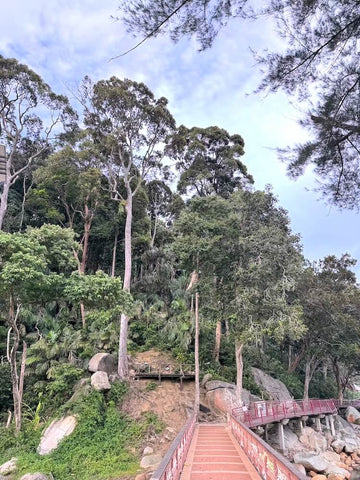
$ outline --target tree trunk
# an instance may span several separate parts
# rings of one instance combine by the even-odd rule
[[[8,317],[10,328],[7,344],[7,355],[10,366],[12,390],[14,409],[15,429],[16,433],[19,433],[21,428],[21,413],[22,405],[23,385],[25,370],[26,353],[27,347],[25,341],[23,347],[23,353],[21,367],[20,380],[18,375],[16,355],[17,353],[20,341],[20,332],[18,328],[17,321],[20,310],[19,305],[15,314],[15,308],[13,296],[10,294],[9,305],[9,317]],[[10,349],[11,331],[13,336],[13,344]]]
[[[336,381],[337,386],[338,398],[341,406],[343,402],[343,388],[341,380],[340,368],[336,357],[332,361],[333,369]]]
[[[200,398],[200,391],[199,368],[199,295],[196,291],[195,298],[195,400],[194,411],[197,416],[199,412]]]
[[[112,262],[111,277],[115,277],[116,261],[117,245],[119,232],[118,229],[117,229],[115,233],[113,249]]]
[[[83,248],[83,252],[80,267],[80,272],[84,274],[86,270],[87,261],[89,245],[89,240],[91,227],[93,216],[90,212],[87,204],[85,202],[84,224]]]
[[[130,291],[132,263],[132,192],[129,184],[126,185],[127,191],[127,197],[125,209],[126,211],[125,236],[125,267],[123,283],[123,290]],[[128,318],[125,314],[121,314],[120,321],[120,326],[118,366],[118,374],[121,379],[126,379],[128,376],[127,342],[128,332]]]
[[[244,344],[236,342],[235,345],[236,368],[237,375],[236,384],[236,393],[237,401],[241,406],[242,402],[242,394],[243,372],[243,350]]]
[[[10,182],[7,182],[3,184],[3,190],[1,194],[0,201],[0,231],[4,230],[3,229],[3,224],[8,205],[8,198],[10,186]]]
[[[300,351],[296,354],[294,359],[290,362],[290,358],[289,360],[288,373],[293,373],[296,369],[300,363],[305,354],[306,350],[306,343],[304,342],[301,347]]]
[[[219,359],[221,343],[221,321],[217,321],[216,327],[215,338],[214,357],[215,362],[219,363]]]
[[[309,387],[311,379],[311,374],[310,361],[307,361],[306,363],[305,372],[304,389],[303,396],[303,400],[308,400],[309,398]]]

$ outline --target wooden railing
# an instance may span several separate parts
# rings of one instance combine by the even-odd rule
[[[271,480],[305,480],[308,478],[298,470],[285,458],[276,452],[276,451],[236,418],[232,414],[229,418],[229,425],[232,433],[241,447],[244,451],[258,472],[262,479]]]
[[[164,376],[165,375],[177,375],[181,376],[190,375],[194,374],[195,370],[195,365],[191,364],[179,364],[175,366],[167,363],[152,364],[146,363],[138,363],[133,366],[135,373],[138,375],[145,374],[152,374]]]
[[[180,476],[190,446],[196,422],[196,415],[193,414],[173,442],[158,468],[152,476],[150,480],[178,480]]]
[[[290,400],[282,402],[265,401],[255,402],[250,404],[249,407],[237,407],[232,410],[232,415],[247,426],[251,428],[288,418],[300,417],[306,415],[314,415],[326,413],[337,414],[337,408],[333,399],[324,400],[322,399],[312,399],[308,400]]]

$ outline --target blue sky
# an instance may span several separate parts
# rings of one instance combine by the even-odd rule
[[[285,166],[279,162],[274,148],[300,143],[307,135],[297,124],[302,105],[291,106],[283,93],[269,95],[252,93],[259,83],[261,75],[250,51],[250,47],[256,50],[282,48],[269,22],[251,22],[233,21],[219,36],[212,49],[199,54],[195,41],[184,39],[175,45],[165,37],[148,41],[132,53],[113,61],[108,60],[134,45],[137,41],[126,32],[122,24],[111,19],[111,15],[116,15],[120,0],[108,0],[101,2],[97,0],[14,0],[3,4],[1,9],[0,52],[4,57],[13,57],[28,65],[43,77],[57,93],[66,93],[71,99],[71,92],[86,74],[96,81],[114,75],[145,82],[157,96],[166,96],[169,100],[169,107],[178,124],[203,127],[216,125],[244,136],[246,153],[243,160],[254,177],[259,189],[270,183],[282,206],[288,210],[294,232],[301,234],[305,256],[313,261],[329,254],[340,255],[346,251],[360,260],[359,217],[355,212],[341,211],[327,205],[312,190],[316,182],[310,170],[295,183],[287,177]],[[360,264],[357,269],[360,274]]]

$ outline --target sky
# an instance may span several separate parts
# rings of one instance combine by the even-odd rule
[[[120,0],[12,0],[1,5],[0,54],[6,57],[12,57],[25,64],[41,75],[56,93],[64,93],[73,101],[73,93],[84,76],[88,75],[95,81],[115,76],[145,82],[157,97],[164,96],[169,99],[169,108],[179,125],[206,127],[216,125],[227,130],[232,134],[239,133],[245,139],[245,154],[242,159],[255,179],[255,187],[261,189],[270,183],[282,206],[288,211],[293,231],[301,235],[305,257],[312,261],[334,254],[339,256],[346,251],[359,261],[356,271],[360,278],[360,237],[359,217],[355,212],[340,211],[324,202],[314,190],[317,182],[310,169],[295,182],[286,176],[286,167],[278,159],[275,149],[294,145],[306,139],[308,134],[297,124],[303,105],[291,105],[283,93],[265,95],[253,93],[261,79],[261,72],[250,50],[279,49],[282,45],[269,21],[253,22],[234,20],[220,33],[212,49],[199,53],[194,39],[183,39],[175,45],[165,36],[147,41],[134,51],[115,60],[110,59],[126,51],[140,40],[127,33],[122,23],[111,18],[119,14],[118,7]]]

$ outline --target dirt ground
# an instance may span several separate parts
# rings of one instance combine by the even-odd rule
[[[122,411],[135,419],[139,419],[147,412],[155,413],[159,419],[165,426],[163,432],[159,434],[153,433],[146,441],[146,445],[152,446],[157,453],[164,454],[177,434],[185,424],[192,411],[194,402],[194,381],[183,381],[182,388],[179,380],[156,380],[140,379],[131,381],[129,393],[122,405]],[[153,366],[160,364],[166,364],[176,367],[176,361],[168,354],[154,350],[148,350],[150,351],[138,353],[132,360],[137,363],[142,363],[146,362]]]

